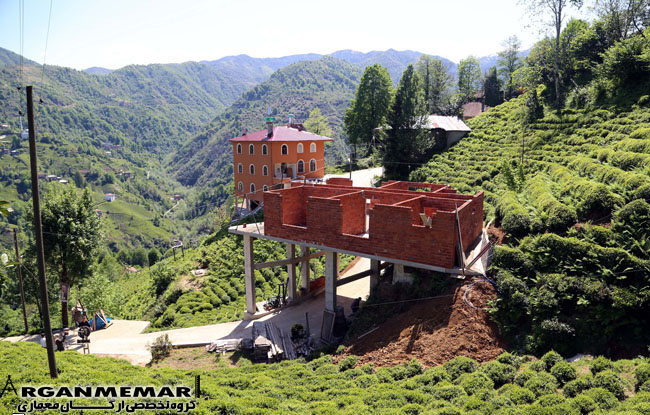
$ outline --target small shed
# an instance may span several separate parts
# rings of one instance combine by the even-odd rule
[[[111,193],[106,193],[105,196],[105,200],[109,202],[110,202],[114,201],[116,197],[115,194]]]
[[[446,149],[459,141],[468,134],[471,130],[463,121],[456,117],[451,116],[429,115],[423,127],[434,132],[438,132],[446,139],[442,140]]]

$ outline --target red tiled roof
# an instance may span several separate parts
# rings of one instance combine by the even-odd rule
[[[333,141],[331,138],[314,134],[306,131],[301,131],[297,129],[286,126],[277,126],[273,128],[273,134],[269,139],[267,136],[267,129],[260,130],[230,139],[229,142],[252,142],[261,141],[265,142],[300,141]]]
[[[483,104],[480,102],[469,102],[463,105],[463,117],[472,117],[476,116],[485,111],[487,111],[490,107],[486,105],[485,106],[483,111],[482,112],[482,108]]]

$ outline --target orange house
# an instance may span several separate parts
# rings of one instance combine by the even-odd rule
[[[268,190],[289,187],[292,180],[309,180],[322,178],[324,174],[324,143],[333,139],[317,135],[306,131],[302,124],[293,123],[281,126],[274,126],[272,118],[267,118],[267,129],[245,134],[228,140],[233,144],[234,175],[236,195],[246,199],[249,210],[257,207],[259,203],[263,201],[263,192]]]

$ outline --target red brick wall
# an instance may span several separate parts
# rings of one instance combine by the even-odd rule
[[[351,187],[353,185],[352,180],[348,178],[337,177],[334,177],[327,179],[326,183],[330,185],[350,186]]]
[[[272,236],[329,246],[343,250],[359,252],[448,268],[453,268],[457,262],[456,249],[458,234],[454,209],[458,205],[464,249],[468,249],[482,231],[483,215],[483,192],[475,195],[451,200],[429,193],[419,193],[416,199],[413,194],[400,192],[393,194],[387,190],[377,194],[383,201],[395,200],[400,206],[381,203],[376,203],[369,213],[369,238],[355,236],[365,231],[365,199],[360,191],[350,193],[348,188],[334,188],[323,185],[293,188],[265,193],[265,233]],[[422,225],[418,213],[423,211],[434,212],[431,229]],[[364,196],[369,197],[368,189],[363,189]]]
[[[363,198],[361,192],[358,192],[350,194],[336,197],[340,201],[342,209],[342,233],[355,235],[356,234],[365,233],[365,198]]]

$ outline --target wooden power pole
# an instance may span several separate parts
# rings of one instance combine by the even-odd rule
[[[54,345],[50,319],[49,304],[45,271],[45,263],[43,245],[42,225],[40,204],[36,144],[33,102],[33,86],[26,86],[27,98],[27,108],[29,135],[29,141],[30,159],[33,211],[34,232],[38,270],[40,294],[42,306],[42,317],[45,334],[49,368],[51,378],[58,378],[57,370],[54,351]]]
[[[19,284],[19,288],[20,292],[22,309],[25,329],[25,333],[28,333],[28,324],[26,314],[25,301],[21,268],[21,258],[19,252],[17,237],[17,232],[15,228],[13,230],[13,236],[14,240],[16,261],[17,265],[16,267]]]

